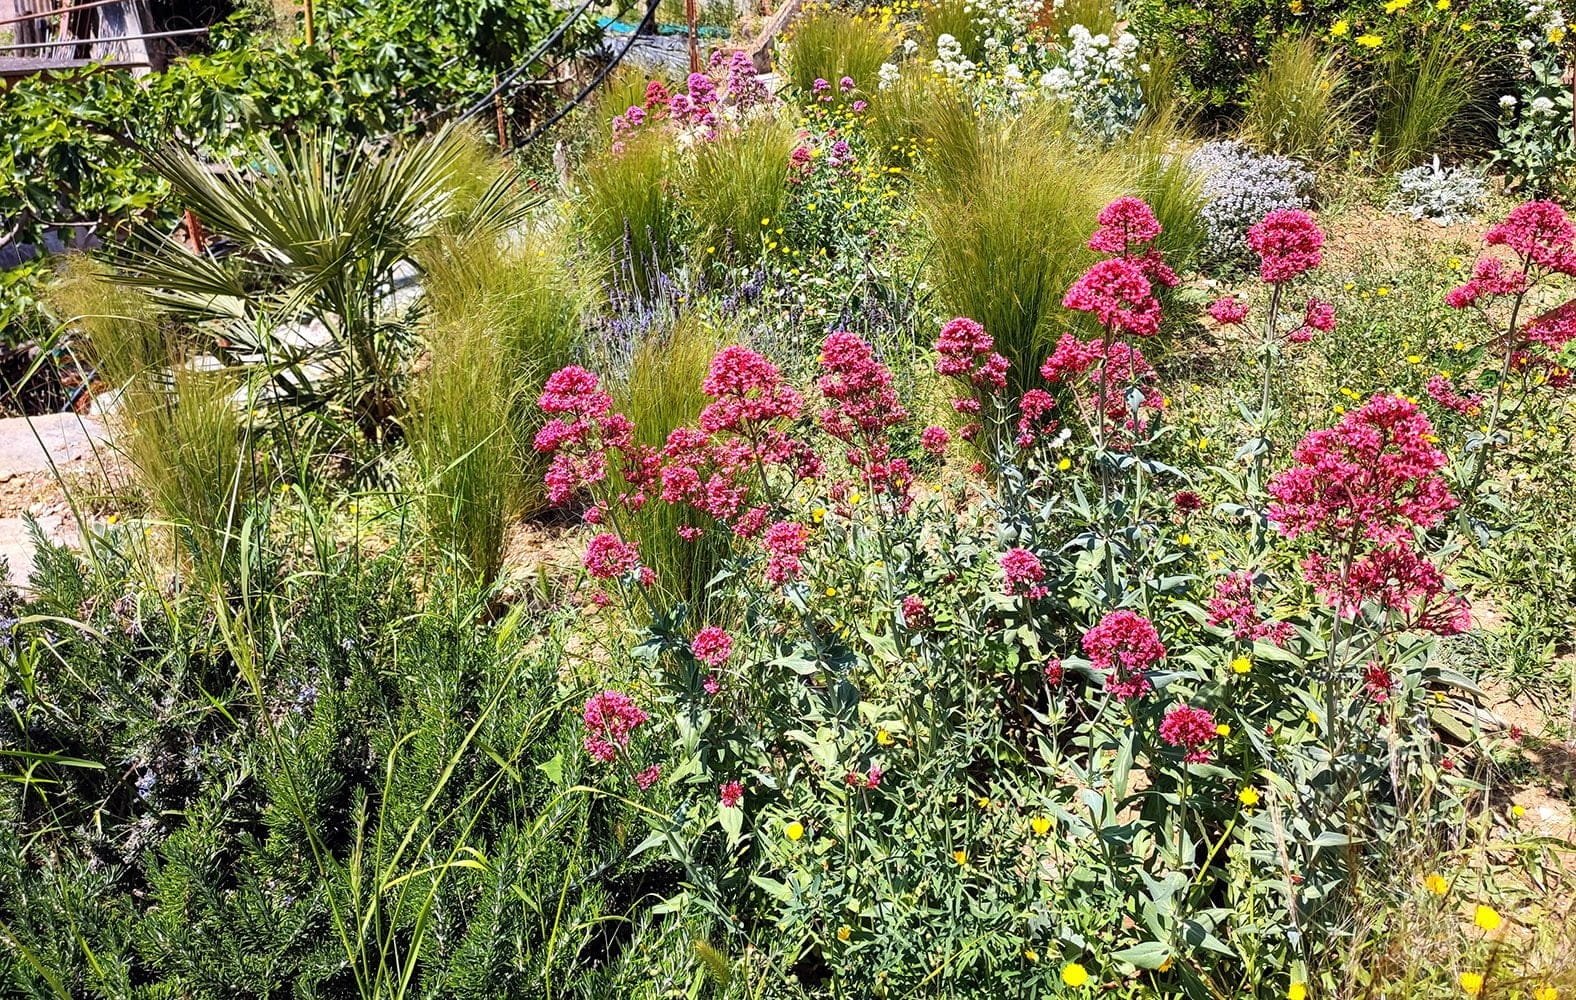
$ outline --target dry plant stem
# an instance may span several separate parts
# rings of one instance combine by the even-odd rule
[[[1507,326],[1505,352],[1495,390],[1494,400],[1483,443],[1479,450],[1473,475],[1468,486],[1466,502],[1471,504],[1488,472],[1491,456],[1503,411],[1505,392],[1515,351],[1520,312],[1530,289],[1524,289],[1514,298]],[[1530,271],[1531,260],[1524,257],[1521,273],[1525,280]]]
[[[1258,416],[1259,446],[1254,459],[1254,490],[1264,491],[1265,468],[1269,458],[1270,438],[1270,413],[1273,366],[1278,316],[1284,283],[1274,283],[1272,290],[1264,331],[1260,404]],[[1258,547],[1261,551],[1267,546],[1267,515],[1258,518],[1255,528]]]

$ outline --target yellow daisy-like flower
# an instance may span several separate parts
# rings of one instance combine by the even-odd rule
[[[838,593],[837,587],[833,586],[826,587],[825,593],[827,597],[836,597]]]
[[[1058,461],[1056,466],[1059,471],[1066,471],[1071,468],[1072,463],[1070,458],[1064,457]]]
[[[1461,22],[1459,25],[1459,30],[1465,33],[1473,30],[1474,26],[1472,22]]]
[[[1384,11],[1387,13],[1394,13],[1398,11],[1403,10],[1411,4],[1412,0],[1388,0],[1384,5]]]
[[[1497,911],[1489,906],[1480,904],[1475,907],[1473,920],[1477,927],[1486,932],[1492,932],[1501,926],[1503,919]]]
[[[1034,834],[1038,836],[1043,836],[1047,834],[1051,826],[1051,822],[1050,818],[1043,816],[1036,816],[1030,820],[1030,827]]]
[[[1026,949],[1023,954],[1024,958],[1031,963],[1037,963],[1039,959],[1038,953],[1032,949]]]
[[[1524,817],[1526,811],[1524,806],[1517,804],[1513,804],[1510,810],[1511,816],[1516,819]]]
[[[1310,709],[1306,714],[1306,718],[1311,724],[1318,725],[1320,721],[1319,713]]]
[[[1063,966],[1061,970],[1061,978],[1064,984],[1072,988],[1078,988],[1086,985],[1090,978],[1088,971],[1080,964],[1076,962],[1071,962]]]
[[[1387,286],[1378,286],[1375,290],[1375,294],[1380,297],[1387,297],[1390,293],[1391,289]]]
[[[882,746],[890,746],[894,741],[892,734],[888,730],[883,727],[878,729],[875,738],[877,743]]]
[[[1253,787],[1247,786],[1240,790],[1238,796],[1239,801],[1243,806],[1251,808],[1257,805],[1260,800],[1260,795]]]
[[[968,853],[962,850],[953,851],[953,860],[959,865],[966,865],[968,861]]]
[[[784,835],[791,841],[799,841],[804,835],[805,829],[802,823],[795,821],[787,824],[784,829]]]
[[[848,497],[848,501],[851,506],[857,506],[862,500],[862,495],[863,494],[856,490],[849,493]]]
[[[1547,36],[1550,43],[1557,45],[1563,42],[1567,33],[1565,28],[1561,27],[1557,27],[1550,29]]]
[[[1448,882],[1443,876],[1437,873],[1431,873],[1423,879],[1423,886],[1430,892],[1439,896],[1443,896],[1447,894],[1448,890]]]
[[[1307,996],[1307,988],[1305,984],[1301,982],[1294,982],[1290,984],[1287,993],[1287,1000],[1306,1000]]]
[[[1210,442],[1210,438],[1206,437],[1202,437],[1197,440],[1196,446],[1201,452],[1208,449]]]
[[[1357,37],[1355,40],[1358,45],[1365,48],[1377,48],[1383,44],[1383,37],[1371,33],[1367,33]]]
[[[1190,546],[1193,544],[1193,540],[1190,534],[1186,533],[1182,533],[1177,539],[1180,545],[1185,546]]]
[[[1484,978],[1482,974],[1473,972],[1462,972],[1457,979],[1462,990],[1469,996],[1476,996],[1480,994],[1484,985]]]
[[[1330,30],[1330,36],[1334,38],[1342,37],[1348,34],[1350,29],[1349,22],[1344,19],[1335,21]]]
[[[1240,675],[1246,674],[1250,672],[1252,667],[1252,662],[1250,658],[1246,656],[1239,656],[1230,661],[1230,667],[1233,672]]]
[[[1229,724],[1225,723],[1221,723],[1216,726],[1216,734],[1223,738],[1229,737],[1231,733],[1231,728]]]
[[[1533,1000],[1558,1000],[1559,996],[1559,992],[1557,988],[1552,986],[1541,986],[1533,991]]]
[[[823,521],[827,513],[827,509],[823,507],[815,507],[812,512],[812,517],[815,523],[819,524]]]
[[[840,942],[847,942],[851,937],[852,932],[850,926],[844,925],[837,930],[837,937]]]
[[[1437,0],[1435,5],[1436,9],[1443,11],[1444,10],[1449,10],[1451,5],[1451,0]]]
[[[1423,359],[1420,355],[1413,354],[1406,356],[1406,362],[1413,365],[1420,364]]]

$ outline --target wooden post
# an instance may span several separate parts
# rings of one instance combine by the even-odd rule
[[[506,153],[509,147],[504,103],[501,91],[498,90],[498,78],[495,72],[494,77],[494,98],[497,138],[500,151]]]
[[[698,31],[698,19],[697,0],[685,0],[685,7],[688,35],[688,49],[690,69],[690,73],[698,73],[701,69],[701,62],[699,54],[697,39]]]
[[[184,214],[184,219],[188,244],[193,252],[199,254],[203,253],[205,249],[205,234],[199,219],[191,209],[185,209]]]

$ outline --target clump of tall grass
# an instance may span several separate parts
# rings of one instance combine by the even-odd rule
[[[1271,48],[1267,64],[1251,81],[1243,126],[1244,133],[1255,144],[1269,152],[1318,162],[1343,145],[1351,131],[1352,103],[1347,75],[1338,65],[1336,53],[1307,35],[1281,38]]]
[[[1195,265],[1207,238],[1207,230],[1202,213],[1204,203],[1202,179],[1189,167],[1183,132],[1170,115],[1163,115],[1134,130],[1115,144],[1114,153],[1125,161],[1125,173],[1130,179],[1130,190],[1149,202],[1163,228],[1156,244],[1170,265],[1180,273]]]
[[[711,360],[725,339],[700,316],[688,312],[679,314],[667,329],[654,332],[636,346],[628,362],[627,373],[615,392],[617,405],[635,423],[637,443],[660,449],[673,429],[692,422],[709,400],[700,389]],[[676,531],[680,526],[708,527],[697,514],[683,504],[648,503],[623,526],[628,538],[636,542],[644,563],[656,571],[656,587],[667,602],[685,602],[700,619],[706,619],[716,610],[707,606],[707,582],[717,573],[729,551],[726,539],[711,530],[693,542],[684,541]]]
[[[870,17],[853,15],[825,8],[806,11],[794,25],[788,41],[786,73],[791,84],[801,96],[811,96],[816,79],[825,80],[832,86],[831,94],[839,94],[837,84],[844,77],[850,77],[861,90],[868,92],[876,90],[879,67],[891,58],[902,41],[898,30],[890,24]]]
[[[516,242],[503,242],[488,236],[441,234],[420,251],[429,313],[427,367],[416,386],[407,433],[421,478],[421,509],[430,540],[469,578],[486,586],[500,571],[507,526],[513,518],[540,506],[543,461],[529,445],[538,421],[533,399],[548,375],[571,360],[583,307],[579,288],[551,234],[531,234]]]
[[[172,528],[197,578],[204,585],[223,585],[235,564],[238,532],[257,493],[250,439],[237,396],[241,381],[229,372],[204,370],[180,355],[178,343],[146,294],[116,282],[113,275],[82,257],[71,262],[51,291],[53,308],[86,336],[88,350],[99,373],[114,386],[119,396],[110,412],[114,444],[128,462],[153,511]]]
[[[965,56],[972,61],[982,62],[986,54],[984,49],[985,33],[976,17],[970,0],[936,0],[921,7],[921,22],[925,37],[933,48],[941,36],[950,35],[958,42]]]
[[[591,160],[583,172],[581,217],[587,242],[610,283],[625,284],[641,297],[650,297],[659,277],[675,266],[682,249],[681,220],[673,185],[676,168],[671,143],[666,135],[654,132],[632,136],[618,148],[607,150]]]
[[[1034,386],[1040,364],[1069,317],[1059,306],[1067,287],[1095,258],[1085,245],[1099,210],[1128,186],[1121,157],[1083,141],[1069,128],[1062,112],[1045,108],[1010,121],[985,123],[943,108],[929,137],[935,140],[920,191],[919,206],[933,243],[932,266],[941,308],[947,315],[966,315],[982,323],[995,340],[996,349],[1010,360],[1009,390],[1016,395]]]
[[[1064,36],[1073,25],[1082,25],[1093,34],[1112,34],[1118,20],[1116,5],[1110,0],[1064,0],[1060,4],[1047,2],[1044,6],[1045,13],[1039,23],[1057,37]]]
[[[1481,78],[1467,43],[1452,35],[1437,33],[1417,47],[1392,46],[1383,58],[1382,71],[1375,90],[1375,123],[1374,146],[1377,159],[1389,170],[1414,165],[1444,147],[1463,126],[1471,125],[1481,91]]]
[[[713,140],[696,145],[687,158],[680,202],[693,227],[696,259],[703,261],[727,260],[738,265],[756,261],[766,249],[768,226],[777,225],[788,196],[788,165],[794,142],[793,130],[783,121],[763,117],[736,129],[724,130]]]
[[[935,74],[909,69],[901,74],[893,84],[871,95],[870,108],[863,122],[869,148],[877,151],[882,160],[889,165],[912,166],[915,158],[927,145],[926,138],[945,91],[945,86]]]

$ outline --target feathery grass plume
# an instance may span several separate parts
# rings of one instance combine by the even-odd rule
[[[253,457],[244,419],[235,399],[242,382],[234,373],[199,369],[185,357],[147,294],[117,282],[114,275],[82,256],[71,261],[51,292],[54,309],[85,333],[96,368],[120,393],[110,416],[115,447],[126,457],[154,512],[171,526],[199,582],[222,587],[234,565],[236,535],[256,492],[253,480]]]
[[[694,943],[695,953],[715,985],[723,990],[731,984],[733,977],[732,963],[724,952],[704,939],[696,939]]]
[[[1038,384],[1038,369],[1059,331],[1071,318],[1059,305],[1068,287],[1095,257],[1085,246],[1100,208],[1129,187],[1121,155],[1079,140],[1067,126],[1063,111],[1043,107],[1009,122],[963,128],[959,121],[946,124],[921,185],[919,207],[933,242],[934,280],[943,314],[967,316],[983,324],[999,352],[1009,359],[1008,392],[1014,398]]]
[[[681,249],[681,221],[673,185],[677,167],[669,138],[656,129],[631,136],[618,148],[610,149],[591,160],[585,168],[582,185],[584,209],[580,214],[588,244],[612,284],[625,284],[641,297],[649,297],[656,287],[659,275],[673,268]]]
[[[1308,35],[1283,37],[1272,46],[1266,66],[1250,82],[1243,130],[1253,143],[1267,151],[1319,162],[1343,145],[1352,130],[1351,116],[1353,108],[1347,75],[1339,66],[1336,52]]]
[[[1037,23],[1047,28],[1055,37],[1064,37],[1072,25],[1081,25],[1094,34],[1112,34],[1118,21],[1116,6],[1111,0],[1063,0],[1059,3],[1047,3],[1044,7],[1046,12]]]
[[[615,390],[616,407],[635,423],[637,443],[660,449],[673,429],[692,423],[710,399],[700,389],[712,359],[726,339],[700,316],[687,312],[679,314],[667,329],[655,331],[636,346],[628,362],[627,376]],[[730,549],[727,538],[710,529],[691,543],[678,534],[679,527],[712,528],[708,520],[687,505],[650,501],[623,525],[641,553],[642,561],[656,571],[656,587],[667,601],[683,601],[700,621],[709,620],[716,609],[709,607],[706,585],[721,567]]]
[[[1383,56],[1382,73],[1375,90],[1375,120],[1374,149],[1381,164],[1390,170],[1411,166],[1447,146],[1455,134],[1480,114],[1477,106],[1483,84],[1468,41],[1451,34],[1437,33],[1417,47],[1391,46]]]
[[[1189,166],[1185,137],[1173,114],[1167,113],[1145,123],[1114,143],[1113,152],[1125,161],[1127,174],[1131,177],[1131,191],[1149,203],[1163,229],[1155,244],[1171,266],[1180,273],[1192,267],[1205,243],[1207,231],[1201,212],[1204,204],[1202,179]],[[1173,290],[1163,290],[1163,298]]]
[[[935,75],[913,63],[907,63],[899,76],[889,87],[875,91],[869,98],[870,108],[864,119],[864,126],[869,148],[875,151],[886,164],[906,167],[915,166],[914,158],[924,147],[928,126],[945,86]]]
[[[638,66],[631,61],[622,63],[608,76],[595,95],[595,104],[598,114],[599,134],[605,139],[608,133],[608,123],[612,117],[622,114],[631,106],[644,104],[649,83],[655,80],[672,89],[672,81],[658,73],[654,75],[653,68]]]
[[[500,571],[506,527],[513,518],[541,507],[543,461],[529,443],[540,418],[533,401],[547,375],[570,362],[585,299],[553,234],[534,232],[510,243],[474,234],[444,232],[422,247],[418,255],[425,275],[429,315],[429,362],[415,391],[408,434],[422,479],[424,520],[432,543],[476,582],[486,587]]]
[[[723,130],[716,139],[698,144],[686,156],[684,180],[680,187],[680,203],[694,226],[694,258],[701,263],[753,264],[765,252],[771,229],[781,225],[780,216],[787,201],[789,158],[794,146],[794,131],[785,121],[762,117],[735,129]]]
[[[1180,86],[1180,57],[1170,50],[1156,50],[1144,53],[1141,58],[1148,69],[1140,73],[1140,86],[1144,108],[1139,128],[1150,122],[1167,121],[1180,128],[1186,121]]]
[[[826,7],[805,11],[795,23],[787,40],[786,76],[801,97],[808,100],[818,79],[831,85],[830,93],[835,101],[843,99],[838,84],[843,77],[850,77],[863,92],[876,90],[879,67],[891,58],[902,40],[896,27],[869,17],[856,17]]]

